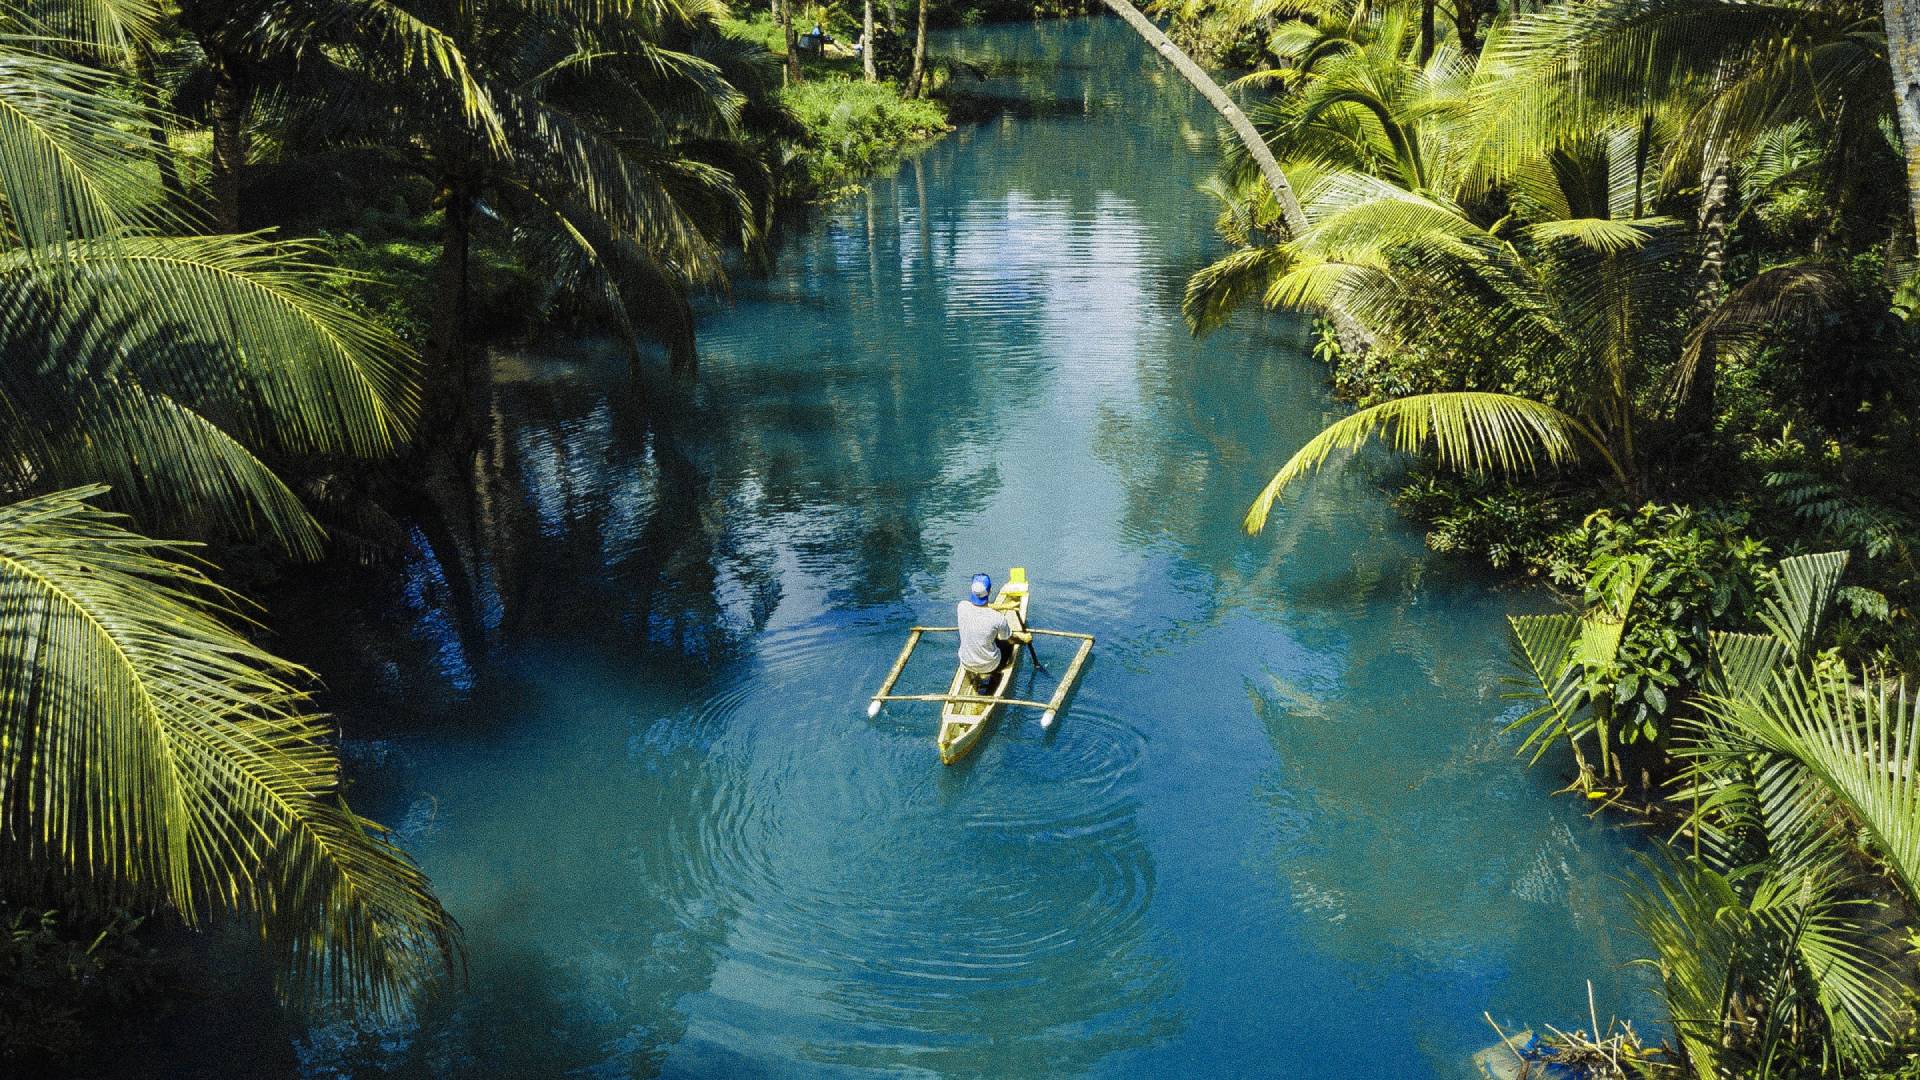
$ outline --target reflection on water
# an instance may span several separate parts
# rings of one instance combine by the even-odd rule
[[[303,1047],[310,1076],[1195,1075],[1458,1077],[1491,1035],[1479,1017],[1583,1023],[1590,976],[1602,1010],[1636,1011],[1611,884],[1620,842],[1546,794],[1552,777],[1523,773],[1501,731],[1502,614],[1515,603],[1430,557],[1376,495],[1389,466],[1369,464],[1327,477],[1255,539],[1238,534],[1237,519],[1275,461],[1334,414],[1296,323],[1273,318],[1195,343],[1177,317],[1184,276],[1209,255],[1212,208],[1194,189],[1212,162],[1212,128],[1198,101],[1112,22],[972,31],[960,42],[1000,95],[1026,93],[1053,105],[961,130],[792,242],[776,274],[705,315],[698,385],[633,384],[613,349],[499,358],[494,437],[485,449],[469,535],[423,535],[399,610],[328,608],[300,655],[335,675],[350,737],[400,706],[448,717],[428,734],[357,746],[360,806],[396,822],[471,935],[473,984],[398,1032],[318,1028]],[[959,768],[938,766],[931,709],[862,710],[910,622],[939,622],[968,573],[1027,565],[1040,620],[1102,639],[1074,707],[1051,732],[1012,716]],[[927,654],[907,679],[930,688],[951,668]]]

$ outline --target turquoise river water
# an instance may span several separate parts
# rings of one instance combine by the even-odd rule
[[[315,600],[304,654],[334,681],[360,809],[395,825],[467,930],[471,983],[393,1031],[321,1025],[299,1042],[308,1077],[767,1076],[1462,1078],[1494,1036],[1486,1023],[1586,1025],[1590,979],[1599,1014],[1648,1015],[1618,897],[1627,842],[1561,797],[1553,762],[1528,772],[1507,735],[1505,614],[1542,605],[1433,555],[1383,501],[1393,465],[1364,456],[1283,505],[1264,536],[1236,528],[1248,501],[1283,457],[1337,413],[1300,321],[1266,316],[1196,342],[1178,315],[1184,278],[1216,251],[1213,201],[1197,189],[1214,163],[1214,126],[1201,101],[1114,21],[989,27],[943,41],[1024,106],[948,137],[790,239],[774,272],[703,314],[698,384],[634,386],[622,357],[593,349],[500,359],[499,427],[477,511],[490,526],[480,619],[499,646],[475,655],[454,643],[445,572],[424,555],[406,569],[405,604],[376,612]],[[969,573],[1029,569],[1036,624],[1099,635],[1080,693],[1052,731],[1016,712],[961,766],[938,764],[934,706],[897,705],[870,721],[863,708],[913,623],[947,623]],[[939,689],[953,661],[937,644],[909,669],[902,690]],[[1068,650],[1041,646],[1056,675]]]

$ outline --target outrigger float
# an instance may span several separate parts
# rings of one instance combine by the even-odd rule
[[[1001,705],[1042,709],[1041,727],[1050,727],[1067,699],[1094,644],[1093,635],[1032,628],[1027,620],[1032,594],[1023,567],[1013,567],[991,606],[1007,614],[1014,629],[1036,635],[1076,639],[1079,643],[1075,654],[1049,702],[1039,702],[1008,697],[1024,652],[1032,654],[1036,667],[1045,671],[1031,645],[1012,641],[1008,660],[997,673],[989,693],[968,693],[972,685],[970,673],[959,665],[946,694],[890,694],[923,636],[932,633],[958,633],[958,627],[913,626],[905,645],[868,706],[868,717],[876,716],[887,701],[938,701],[943,703],[937,746],[943,764],[951,765],[963,758],[982,738]]]

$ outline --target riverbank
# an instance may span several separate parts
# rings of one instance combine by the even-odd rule
[[[1316,351],[1355,408],[1275,450],[1271,478],[1246,515],[1250,530],[1288,521],[1316,497],[1301,490],[1329,459],[1376,443],[1415,456],[1396,503],[1428,529],[1427,544],[1556,587],[1564,609],[1508,619],[1527,709],[1508,726],[1530,759],[1571,760],[1567,789],[1601,811],[1623,808],[1662,839],[1626,886],[1673,1032],[1665,1055],[1698,1075],[1865,1074],[1910,1060],[1916,979],[1906,933],[1920,907],[1920,857],[1909,841],[1920,798],[1907,757],[1919,724],[1902,674],[1920,669],[1920,580],[1913,359],[1920,351],[1911,253],[1916,205],[1891,196],[1912,180],[1920,149],[1834,118],[1888,115],[1888,54],[1862,53],[1857,80],[1816,84],[1792,104],[1761,111],[1729,84],[1692,83],[1725,60],[1646,61],[1647,11],[1573,5],[1515,14],[1487,41],[1472,3],[1436,24],[1434,6],[1401,5],[1305,15],[1255,27],[1263,55],[1242,87],[1247,144],[1273,152],[1263,174],[1223,161],[1218,229],[1231,250],[1189,279],[1185,311],[1197,332],[1225,326],[1234,309],[1259,304],[1322,314]],[[1626,142],[1599,117],[1626,99],[1687,119]],[[1799,46],[1749,41],[1739,62],[1755,71]],[[1738,5],[1709,5],[1694,34],[1741,19]],[[1599,1075],[1667,1075],[1629,1055]],[[1537,126],[1514,141],[1515,117],[1548,100]]]

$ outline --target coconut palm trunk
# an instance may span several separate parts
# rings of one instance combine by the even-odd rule
[[[1101,0],[1198,91],[1229,126],[1259,170],[1280,209],[1283,224],[1290,237],[1302,235],[1308,229],[1308,221],[1295,192],[1264,139],[1224,90],[1156,25],[1126,0]],[[1370,332],[1342,312],[1330,312],[1343,349],[1355,356],[1370,350],[1374,342]]]
[[[1888,60],[1892,71],[1896,117],[1905,155],[1907,198],[1911,223],[1920,232],[1920,0],[1882,0],[1884,24]]]
[[[874,52],[875,20],[872,0],[865,0],[863,7],[862,42],[862,59],[864,80],[871,83],[877,81],[877,70]]]
[[[435,440],[457,446],[465,440],[477,392],[473,382],[468,346],[461,329],[469,310],[470,262],[473,193],[464,181],[454,180],[446,184],[442,246],[435,273],[435,296],[425,354],[427,364],[425,404],[427,422],[422,425],[422,446]]]
[[[240,232],[239,198],[241,177],[247,161],[244,98],[239,76],[230,60],[224,57],[214,59],[214,85],[211,106],[212,149],[209,184],[214,203],[216,229],[224,234]]]
[[[148,118],[150,138],[156,149],[154,156],[162,191],[169,202],[177,203],[184,195],[169,142],[166,110],[161,100],[155,62],[151,48],[146,42],[136,42],[132,50],[133,67],[143,108]]]
[[[1697,220],[1700,250],[1690,322],[1697,325],[1717,307],[1725,290],[1727,246],[1735,194],[1731,164],[1722,156],[1708,163],[1702,178],[1702,195]],[[1711,426],[1715,408],[1716,382],[1716,359],[1710,334],[1703,342],[1675,418],[1678,429],[1688,432],[1704,432]]]
[[[1456,6],[1455,28],[1458,45],[1461,51],[1469,56],[1478,57],[1483,44],[1479,32],[1479,0],[1455,0]]]
[[[791,0],[779,0],[779,20],[783,30],[786,53],[786,70],[789,81],[795,83],[803,81],[803,74],[800,61],[797,35],[794,27]]]
[[[916,99],[921,96],[924,88],[927,20],[927,0],[919,0],[917,9],[915,42],[912,57],[912,64],[905,96]]]

